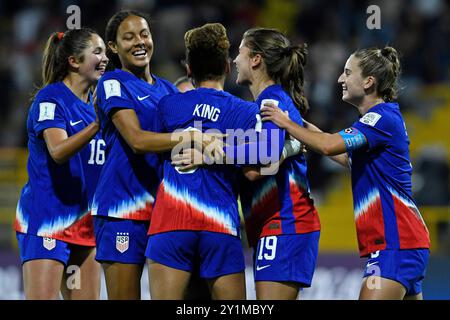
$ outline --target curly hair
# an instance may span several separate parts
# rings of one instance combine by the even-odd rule
[[[186,61],[190,67],[194,81],[197,83],[207,80],[216,80],[220,79],[224,76],[227,64],[229,60],[229,53],[230,43],[227,36],[225,27],[219,23],[209,23],[200,27],[189,30],[186,32],[184,38],[186,50]]]

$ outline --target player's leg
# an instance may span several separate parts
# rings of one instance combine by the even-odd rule
[[[149,259],[148,264],[150,284],[150,295],[153,300],[181,300],[185,297],[191,273],[190,272],[170,267],[156,262]]]
[[[423,300],[423,296],[422,293],[418,293],[420,294],[412,295],[406,295],[404,298],[404,300]]]
[[[312,280],[314,273],[318,252],[318,244],[320,235],[320,231],[310,232],[312,233],[301,234],[270,236],[261,238],[254,254],[254,275],[257,300],[293,300],[297,299],[301,288],[311,286]]]
[[[97,248],[96,251],[96,260],[100,262],[103,268],[108,296],[109,300],[139,300],[141,297],[141,280],[143,269],[145,262],[145,247],[147,243],[147,238],[148,222],[121,219],[117,219],[95,216],[94,221]]]
[[[211,288],[211,298],[214,300],[246,300],[246,294],[245,273],[240,271],[240,273],[228,274],[208,281]]]
[[[400,283],[393,280],[388,279],[377,276],[371,276],[363,279],[359,296],[359,300],[402,300],[406,293],[406,288]]]
[[[47,259],[40,259],[36,260],[32,260],[28,261],[23,264],[23,276],[25,299],[30,300],[55,300],[59,299],[60,287],[64,270],[64,264],[59,261]]]
[[[202,231],[200,234],[199,251],[200,259],[200,276],[208,280],[208,284],[211,289],[211,297],[215,300],[242,300],[246,299],[245,269],[245,262],[241,240],[239,237],[221,233]]]
[[[298,283],[290,282],[283,282],[261,281],[257,281],[255,284],[256,292],[256,296],[258,300],[295,300],[297,299],[300,287]]]
[[[362,300],[392,300],[415,299],[422,299],[422,281],[425,275],[426,267],[428,261],[429,253],[429,249],[413,249],[397,250],[382,250],[372,253],[368,260],[362,284],[359,298]]]
[[[146,254],[149,272],[150,294],[152,299],[159,300],[181,300],[185,298],[189,281],[194,265],[196,250],[198,243],[198,232],[194,231],[173,231],[151,235],[148,240]]]
[[[187,300],[211,300],[210,289],[206,280],[201,278],[199,272],[200,265],[198,259],[196,259],[186,292],[184,299]]]
[[[116,262],[102,262],[103,272],[104,270],[107,293],[109,300],[141,300],[141,280],[143,269],[143,264],[128,264]]]
[[[64,273],[63,280],[61,284],[61,291],[65,300],[98,300],[100,296],[100,276],[101,266],[95,259],[96,251],[94,247],[71,245],[71,255],[67,266]]]
[[[24,288],[25,298],[30,300],[41,299],[45,300],[54,299],[59,299],[59,293],[65,265],[69,258],[70,253],[67,243],[58,240],[20,233],[17,233],[18,242],[20,255],[22,263]]]

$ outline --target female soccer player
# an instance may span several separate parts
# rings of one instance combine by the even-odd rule
[[[91,100],[90,89],[104,72],[108,61],[103,40],[92,30],[84,28],[58,33],[53,33],[48,40],[45,49],[42,70],[43,86],[35,96],[28,115],[27,127],[29,140],[28,145],[29,152],[28,167],[29,180],[22,191],[17,208],[15,226],[23,268],[25,299],[58,299],[60,289],[65,299],[98,299],[100,291],[100,266],[95,260],[95,244],[92,218],[88,211],[88,204],[94,192],[100,170],[104,160],[104,142],[99,135],[99,124]],[[73,276],[67,284],[65,280],[69,276]]]
[[[238,212],[236,176],[239,169],[234,166],[210,166],[200,167],[187,172],[179,172],[168,159],[164,163],[164,178],[159,188],[153,212],[146,255],[149,259],[149,271],[151,295],[153,299],[183,299],[194,267],[197,263],[200,270],[200,276],[208,281],[213,299],[245,299],[246,293],[244,270],[245,266],[242,246],[240,238],[240,221]],[[258,122],[256,116],[259,111],[256,105],[239,99],[223,91],[225,77],[230,72],[229,59],[229,43],[225,28],[218,22],[190,30],[185,34],[186,56],[188,75],[193,78],[196,89],[164,97],[159,103],[158,108],[165,131],[170,132],[179,129],[201,126],[200,130],[214,129],[224,133],[226,129],[253,129]]]
[[[300,153],[284,160],[276,174],[262,178],[258,171],[250,168],[245,169],[247,177],[255,182],[244,181],[241,190],[241,200],[246,222],[246,228],[249,245],[255,248],[254,259],[254,274],[257,299],[296,299],[301,287],[310,287],[313,276],[317,257],[320,231],[320,221],[312,200],[309,195],[306,160],[304,154]],[[280,32],[274,29],[256,28],[245,32],[239,49],[239,53],[234,62],[238,71],[237,84],[248,86],[258,105],[262,106],[267,99],[278,105],[284,111],[288,111],[290,116],[299,125],[303,125],[302,116],[309,108],[303,92],[303,68],[306,62],[306,46],[291,45],[288,39]]]
[[[98,83],[97,91],[99,114],[107,143],[107,159],[101,174],[94,198],[92,212],[94,216],[97,248],[96,259],[102,263],[105,274],[108,295],[108,299],[140,299],[140,281],[145,260],[145,249],[147,242],[147,234],[155,193],[161,179],[161,169],[158,157],[155,153],[142,153],[170,151],[178,143],[178,139],[173,139],[171,134],[157,134],[161,129],[156,109],[156,105],[162,97],[178,91],[171,83],[152,74],[150,64],[153,51],[153,43],[148,20],[143,14],[133,11],[119,11],[109,21],[106,28],[107,51],[111,60],[118,69],[105,73]],[[188,141],[192,133],[187,132],[179,137]]]
[[[350,127],[334,134],[325,133],[314,127],[310,130],[303,128],[292,121],[276,106],[267,106],[262,109],[263,118],[274,122],[311,148],[322,154],[335,157],[338,162],[351,167],[354,205],[358,242],[361,257],[368,257],[368,260],[360,293],[360,299],[422,299],[421,288],[428,260],[430,242],[427,228],[411,195],[411,180],[412,168],[409,158],[409,140],[399,106],[395,101],[397,94],[397,83],[400,72],[400,65],[396,49],[389,47],[381,49],[375,48],[358,50],[350,56],[338,81],[342,86],[342,100],[356,107],[362,117]]]

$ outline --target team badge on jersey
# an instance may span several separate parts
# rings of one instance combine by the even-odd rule
[[[129,246],[129,233],[125,233],[119,232],[116,235],[116,248],[119,252],[123,253],[128,250]]]
[[[45,237],[43,237],[43,244],[44,248],[45,248],[50,251],[54,249],[56,246],[56,240],[51,238]]]
[[[367,125],[374,126],[378,122],[381,117],[381,115],[377,113],[373,112],[369,112],[365,114],[359,121]]]

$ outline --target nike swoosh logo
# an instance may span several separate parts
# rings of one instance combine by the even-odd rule
[[[257,266],[256,269],[258,271],[262,270],[271,266],[272,265],[266,265],[264,266]]]
[[[378,261],[374,261],[376,262],[368,263],[367,262],[367,267],[369,267],[373,265],[378,264]]]
[[[72,122],[72,120],[70,120],[70,125],[73,126],[74,126],[82,122],[84,120],[75,121],[77,122]]]
[[[141,101],[149,97],[151,95],[146,95],[148,96],[141,97],[139,96],[137,97],[139,101]]]

